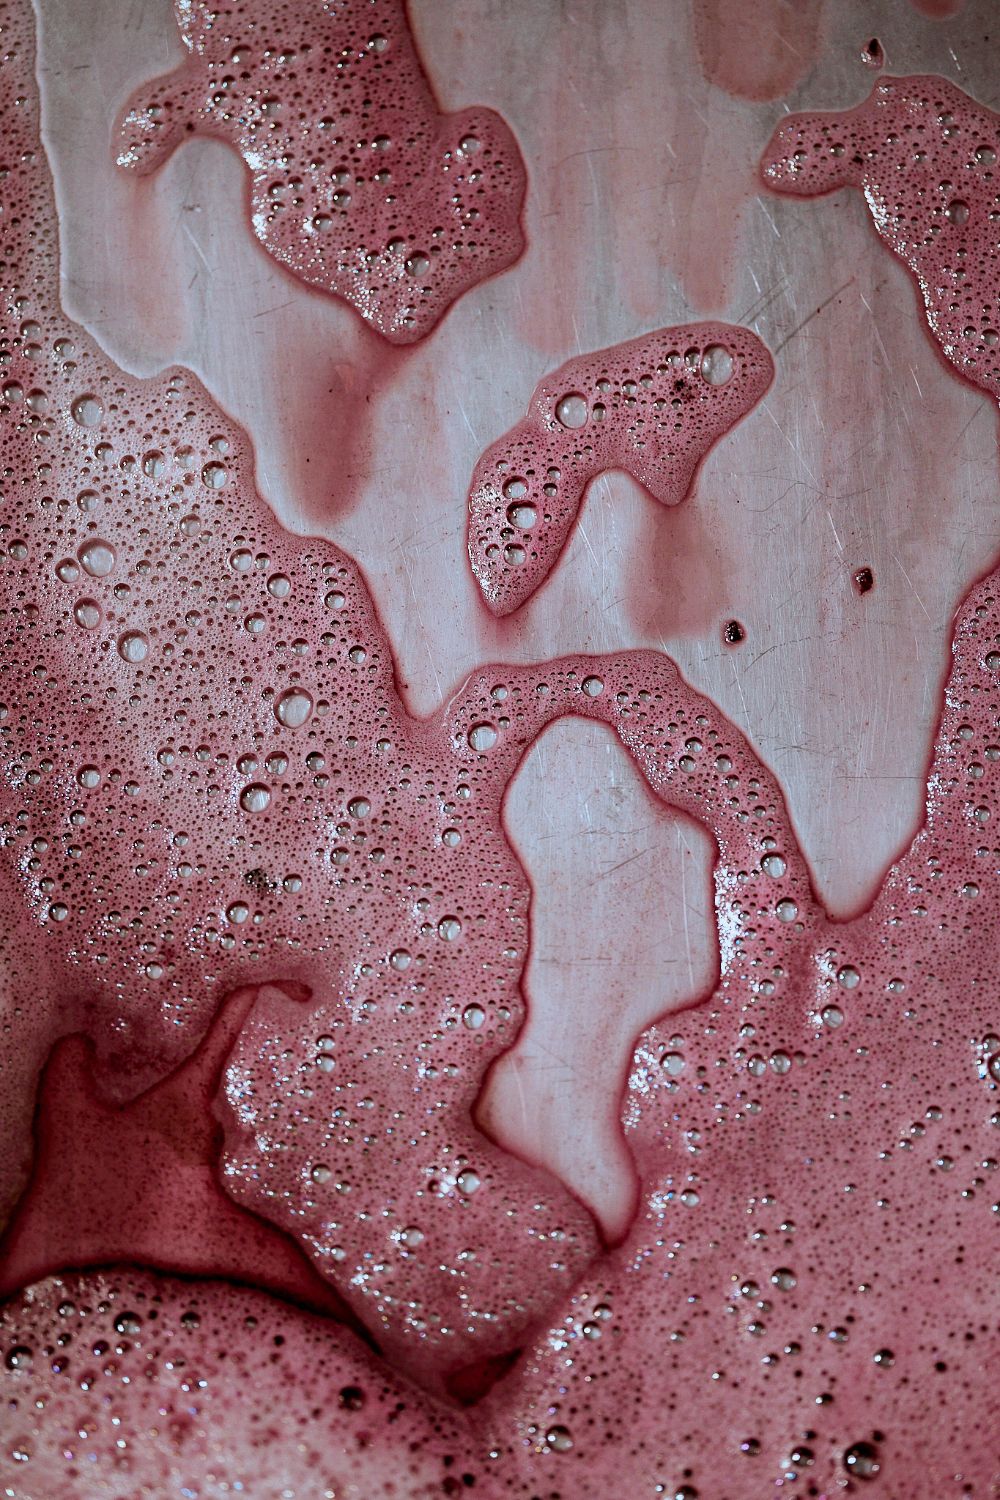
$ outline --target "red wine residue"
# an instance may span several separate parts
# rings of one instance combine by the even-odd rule
[[[777,782],[733,724],[652,650],[481,669],[431,718],[412,720],[400,702],[389,647],[359,568],[333,544],[284,534],[253,488],[250,441],[182,371],[144,382],[125,375],[59,310],[55,212],[39,137],[30,7],[8,0],[0,8],[0,85],[7,124],[1,182],[0,525],[3,960],[13,995],[5,1018],[3,1148],[12,1204],[23,1181],[37,1072],[48,1061],[35,1134],[38,1170],[4,1248],[34,1281],[0,1310],[4,1420],[0,1475],[10,1496],[505,1497],[663,1496],[739,1500],[775,1495],[985,1496],[995,1484],[996,1243],[1000,1221],[1000,1030],[995,937],[1000,911],[1000,597],[993,574],[971,590],[955,621],[952,661],[927,776],[927,818],[865,914],[838,924],[819,906]],[[640,1205],[621,1243],[602,1246],[587,1211],[554,1178],[496,1147],[473,1123],[484,1075],[522,1025],[529,885],[501,825],[503,795],[533,740],[567,714],[609,725],[656,795],[710,831],[720,964],[714,990],[637,1038],[621,1109]],[[951,328],[963,298],[974,332],[955,345],[953,362],[992,390],[979,258],[964,283],[923,288],[932,329]],[[899,108],[918,143],[975,113],[934,79]],[[894,153],[868,191],[918,224],[933,213],[922,162],[911,176]],[[781,146],[806,152],[812,187],[829,184],[821,125],[787,125]],[[989,216],[994,189],[971,171],[961,185],[972,225]],[[766,386],[771,364],[751,335],[726,329],[726,347],[744,351]],[[619,385],[653,371],[626,345]],[[699,392],[705,340],[698,342],[683,387]],[[564,394],[597,399],[583,378]]]
[[[126,106],[119,126],[119,164],[144,174],[157,169],[184,140],[199,133],[228,141],[240,152],[252,175],[251,214],[254,231],[269,253],[304,281],[343,297],[389,341],[406,345],[424,336],[465,291],[512,264],[524,249],[519,217],[526,179],[520,153],[508,126],[493,110],[476,107],[440,114],[408,28],[403,0],[346,1],[319,6],[301,0],[271,6],[258,0],[220,9],[200,1],[175,0],[176,17],[189,55],[174,73],[143,88]]]
[[[611,469],[627,471],[664,505],[678,505],[691,490],[696,470],[713,445],[758,403],[771,381],[774,367],[769,352],[751,331],[719,323],[701,323],[666,329],[568,362],[537,384],[525,418],[487,450],[476,465],[469,492],[468,548],[471,566],[488,607],[498,615],[508,614],[526,602],[551,573],[576,521],[586,489],[593,479]]]

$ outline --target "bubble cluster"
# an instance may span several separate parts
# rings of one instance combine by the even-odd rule
[[[526,417],[482,454],[474,470],[469,491],[468,550],[472,569],[488,607],[503,616],[523,605],[549,575],[565,545],[590,481],[610,469],[626,470],[662,504],[675,506],[688,495],[698,466],[714,444],[755,406],[773,377],[773,362],[764,344],[749,330],[715,322],[663,329],[629,342],[569,361],[536,385]]]
[[[775,191],[813,197],[848,185],[861,189],[879,235],[910,272],[920,289],[929,330],[946,358],[962,376],[996,399],[1000,394],[1000,116],[939,76],[882,77],[867,100],[851,111],[789,115],[776,130],[762,157],[763,180]]]
[[[175,73],[143,88],[126,106],[118,127],[120,166],[143,173],[154,171],[186,139],[197,133],[223,139],[238,149],[252,174],[251,213],[254,232],[271,255],[304,281],[345,298],[375,330],[397,345],[424,337],[461,294],[515,262],[524,246],[519,220],[525,185],[524,165],[512,133],[496,112],[479,106],[441,115],[420,62],[401,0],[342,0],[317,8],[303,0],[286,0],[277,6],[246,0],[224,6],[175,0],[175,13],[189,55]],[[94,397],[83,397],[78,421],[90,422]]]
[[[7,130],[0,174],[0,703],[1,958],[13,998],[4,1016],[2,1150],[9,1198],[18,1189],[38,1069],[58,1037],[90,1036],[103,1099],[123,1104],[169,1078],[196,1050],[233,992],[250,993],[216,1092],[221,1184],[336,1288],[379,1354],[343,1326],[226,1282],[189,1284],[138,1271],[45,1276],[0,1309],[0,1377],[5,1413],[0,1482],[12,1495],[400,1495],[757,1497],[866,1492],[927,1500],[988,1494],[995,1475],[996,1255],[1000,1218],[1000,1019],[995,975],[1000,891],[1000,600],[995,573],[975,587],[961,609],[928,779],[926,820],[863,915],[834,923],[819,905],[777,782],[738,730],[659,653],[638,651],[478,669],[439,713],[413,721],[400,703],[388,644],[358,569],[336,546],[283,534],[253,488],[250,443],[187,374],[128,378],[59,310],[54,208],[40,150],[30,7],[0,2],[0,90]],[[711,833],[719,966],[712,992],[638,1038],[620,1104],[639,1208],[620,1245],[601,1245],[585,1208],[554,1179],[501,1151],[473,1122],[483,1076],[521,1027],[530,887],[502,827],[502,797],[533,740],[567,714],[607,724],[659,798]],[[682,379],[716,394],[770,363],[727,329],[728,371],[714,325]],[[576,443],[594,420],[594,390],[576,369],[552,394],[552,420]],[[120,1162],[141,1183],[150,1133],[117,1134],[108,1110],[109,1149],[127,1138],[140,1159]],[[507,504],[540,508],[524,465]]]

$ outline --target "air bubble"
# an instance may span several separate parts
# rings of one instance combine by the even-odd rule
[[[486,722],[476,723],[469,731],[467,738],[471,748],[478,753],[484,753],[489,751],[496,745],[498,738],[498,732],[495,726]]]
[[[136,631],[123,633],[118,642],[118,651],[123,660],[131,664],[137,664],[145,660],[148,653],[149,645],[147,637],[143,633]]]
[[[78,551],[79,560],[87,573],[94,577],[106,577],[113,571],[116,561],[116,552],[109,542],[97,538],[83,544]]]
[[[71,406],[71,414],[73,419],[79,426],[89,429],[97,428],[101,423],[104,415],[103,404],[97,396],[91,393],[87,393],[75,399]]]
[[[254,783],[249,785],[242,790],[239,799],[240,805],[246,812],[257,813],[262,812],[270,805],[271,795],[267,787],[261,784]]]
[[[581,393],[571,392],[562,396],[557,403],[555,410],[556,418],[563,427],[572,430],[579,429],[586,425],[589,411],[587,399]]]
[[[102,617],[102,611],[97,601],[88,598],[78,600],[74,606],[73,612],[76,623],[83,628],[88,630],[96,628],[100,624]]]
[[[734,369],[734,362],[729,350],[722,345],[716,344],[707,347],[703,352],[699,368],[702,378],[709,384],[717,387],[726,384],[732,377]]]
[[[299,728],[307,722],[313,711],[313,698],[304,688],[294,687],[283,692],[276,700],[274,711],[276,717],[281,724],[289,728]]]

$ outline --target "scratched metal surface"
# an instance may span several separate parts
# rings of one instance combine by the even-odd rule
[[[861,100],[875,80],[859,51],[877,35],[893,72],[941,71],[992,105],[1000,82],[1000,41],[987,42],[994,0],[973,0],[949,23],[925,21],[905,0],[827,0],[819,56],[785,100],[755,105],[712,88],[699,70],[686,0],[415,0],[411,17],[443,104],[490,103],[514,126],[529,168],[528,252],[515,269],[464,298],[433,337],[377,385],[371,345],[348,310],[297,285],[265,256],[246,222],[243,165],[220,144],[193,140],[150,182],[115,172],[108,132],[117,106],[133,88],[181,56],[169,0],[39,0],[44,122],[57,185],[66,305],[125,367],[144,374],[173,361],[189,365],[255,437],[261,489],[289,526],[330,535],[362,563],[393,641],[412,710],[425,714],[480,661],[639,645],[662,647],[733,718],[780,777],[823,898],[842,916],[864,903],[918,819],[953,607],[998,551],[996,420],[989,403],[944,371],[920,326],[913,287],[876,241],[859,196],[839,194],[815,204],[759,195],[755,163],[775,121],[787,107],[842,107]],[[508,826],[536,886],[530,1022],[516,1051],[495,1074],[491,1104],[505,1140],[543,1139],[551,1161],[613,1227],[620,1221],[620,1141],[598,1106],[618,1087],[632,1037],[644,1022],[695,993],[709,979],[714,942],[705,835],[655,804],[606,733],[575,722],[555,727],[529,756],[509,800]],[[778,378],[766,401],[705,463],[694,496],[676,511],[661,510],[622,475],[595,484],[563,561],[514,632],[498,632],[479,608],[464,556],[464,495],[476,456],[518,417],[539,374],[573,354],[703,315],[748,322],[777,354]],[[734,615],[748,630],[738,651],[723,647],[720,628]],[[877,586],[862,601],[850,586],[856,567],[872,566]]]

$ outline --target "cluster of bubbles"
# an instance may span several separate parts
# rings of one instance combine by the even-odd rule
[[[0,7],[0,84],[8,127],[0,183],[0,568],[3,899],[9,914],[0,954],[18,1002],[5,1020],[3,1065],[78,1030],[94,1038],[100,1087],[122,1101],[166,1076],[198,1045],[227,993],[250,985],[258,994],[224,1070],[222,1180],[234,1197],[290,1234],[378,1340],[386,1364],[345,1330],[225,1284],[192,1288],[140,1273],[45,1279],[3,1309],[4,1484],[16,1494],[177,1493],[341,1494],[660,1495],[743,1500],[775,1492],[982,1495],[992,1480],[993,1391],[981,1374],[998,1350],[991,1305],[1000,1204],[1000,1025],[994,977],[1000,898],[1000,603],[988,578],[962,607],[928,787],[926,823],[890,872],[871,910],[849,923],[832,923],[817,903],[778,785],[731,723],[656,652],[479,669],[440,713],[418,723],[401,706],[387,643],[357,567],[336,547],[284,535],[253,490],[249,442],[190,377],[127,378],[59,311],[51,193],[40,155],[29,6],[9,0]],[[501,800],[527,749],[548,724],[570,713],[608,724],[657,795],[712,833],[720,968],[711,995],[638,1039],[620,1112],[637,1175],[639,1210],[621,1245],[599,1248],[587,1213],[559,1184],[499,1151],[472,1123],[485,1071],[521,1026],[529,887],[501,827]],[[715,331],[680,377],[690,400],[771,377],[760,346],[727,329],[728,378],[713,386]],[[583,379],[551,389],[561,432],[585,431],[597,396]],[[523,1344],[523,1357],[466,1413],[444,1399],[503,1372]],[[4,1102],[27,1125],[32,1087]]]
[[[773,364],[766,346],[748,329],[720,323],[703,323],[665,329],[596,353],[574,358],[543,379],[534,390],[525,418],[487,449],[474,468],[468,499],[468,553],[484,601],[500,616],[519,608],[547,578],[565,545],[590,482],[607,470],[626,470],[662,504],[676,505],[689,493],[698,466],[714,444],[758,403],[773,378]]]
[[[465,291],[515,262],[524,245],[519,219],[526,177],[517,144],[505,122],[492,110],[476,107],[441,115],[409,32],[403,0],[341,0],[320,8],[295,0],[275,6],[253,0],[224,5],[174,0],[188,55],[178,71],[145,87],[127,105],[119,125],[119,165],[149,173],[194,132],[221,138],[237,148],[252,173],[252,224],[267,251],[304,281],[345,298],[369,324],[396,345],[422,338]]]
[[[1000,116],[939,76],[882,77],[865,103],[845,112],[789,115],[772,136],[761,161],[765,182],[776,191],[803,196],[820,195],[848,185],[861,189],[879,235],[907,267],[919,286],[930,331],[947,359],[961,375],[993,397],[1000,396]]]

